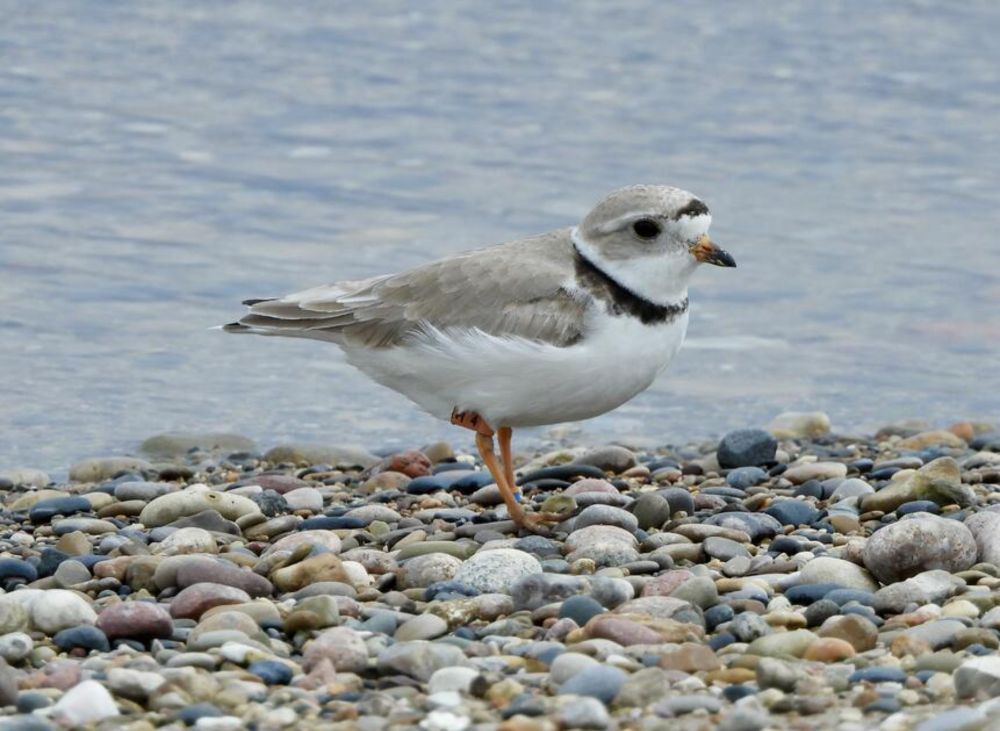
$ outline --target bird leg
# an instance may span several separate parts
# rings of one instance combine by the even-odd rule
[[[517,486],[513,468],[513,460],[511,447],[512,429],[509,427],[499,427],[497,434],[497,439],[500,451],[500,456],[504,469],[504,473],[508,483],[513,491],[515,498],[519,503],[523,501],[523,497],[520,488]]]
[[[503,467],[499,462],[494,451],[494,437],[477,432],[475,437],[477,446],[484,463],[494,479],[508,510],[510,517],[518,527],[525,527],[526,521],[526,516],[522,507],[516,498],[506,478]]]
[[[519,500],[520,493],[515,485],[510,450],[511,428],[501,427],[499,440],[504,458],[502,463],[497,457],[494,447],[494,430],[484,418],[473,412],[459,412],[457,410],[452,413],[451,422],[475,432],[476,445],[483,461],[497,485],[512,520],[520,528],[536,532],[545,532],[544,522],[562,520],[563,516],[552,514],[526,514]]]

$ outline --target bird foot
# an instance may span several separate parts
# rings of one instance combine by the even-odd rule
[[[451,414],[451,423],[473,431],[488,437],[492,437],[495,433],[493,429],[487,421],[477,413],[473,411],[459,411],[456,407]]]
[[[551,536],[553,526],[546,524],[551,523],[558,523],[564,520],[566,516],[555,513],[528,513],[524,515],[523,520],[519,526],[523,530],[542,536]]]

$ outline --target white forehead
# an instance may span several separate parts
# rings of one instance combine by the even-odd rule
[[[676,238],[687,241],[694,241],[708,233],[712,220],[711,214],[703,214],[694,216],[681,216],[679,219],[666,222],[666,228],[672,232]]]

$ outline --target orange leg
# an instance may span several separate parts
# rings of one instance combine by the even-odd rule
[[[518,498],[519,492],[514,482],[512,464],[510,460],[510,443],[511,431],[509,427],[501,427],[499,439],[501,450],[505,457],[502,463],[497,457],[494,448],[494,431],[485,419],[472,412],[456,412],[451,417],[452,423],[474,431],[478,450],[483,461],[497,485],[512,520],[520,528],[540,532],[544,531],[543,522],[561,520],[562,516],[546,514],[526,514]]]
[[[499,446],[500,456],[504,469],[504,473],[508,483],[513,491],[518,502],[522,501],[521,491],[516,483],[513,467],[513,460],[511,447],[512,431],[511,427],[499,427],[497,434],[497,439]]]

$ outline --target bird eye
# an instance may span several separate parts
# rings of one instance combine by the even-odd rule
[[[661,227],[657,222],[651,219],[641,219],[633,223],[632,230],[639,238],[648,240],[656,238],[661,233]]]

